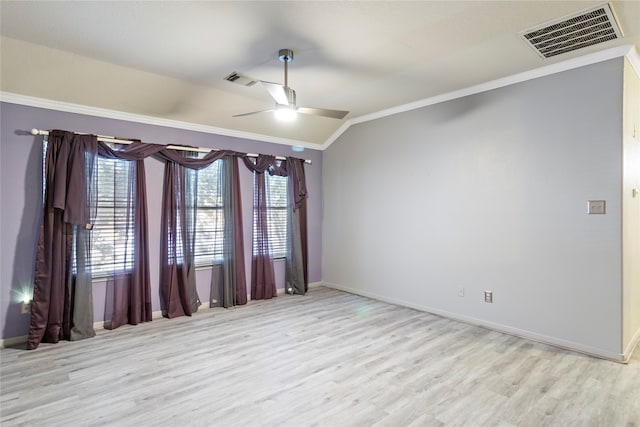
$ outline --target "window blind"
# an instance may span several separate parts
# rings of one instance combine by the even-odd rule
[[[197,266],[211,265],[214,261],[223,259],[224,219],[224,207],[222,183],[223,161],[217,160],[206,168],[196,171],[191,171],[190,176],[197,188],[196,207],[196,220],[194,242],[194,258]]]
[[[133,268],[134,250],[134,227],[135,207],[134,203],[135,175],[135,162],[97,157],[97,184],[98,188],[96,201],[97,205],[96,218],[92,231],[91,266],[94,277],[106,276],[115,271],[127,271]]]
[[[269,246],[270,253],[273,258],[282,258],[286,257],[287,249],[287,240],[288,202],[288,189],[287,191],[288,178],[265,173],[265,179],[267,198],[267,219]],[[256,251],[256,241],[254,232],[253,247],[254,254]],[[256,211],[254,208],[254,231],[256,227]]]

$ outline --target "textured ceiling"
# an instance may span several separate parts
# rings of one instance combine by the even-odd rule
[[[602,3],[590,1],[513,1],[509,2],[463,1],[245,2],[76,1],[54,2],[1,0],[2,64],[1,91],[11,93],[214,127],[236,134],[275,139],[312,147],[329,139],[345,122],[358,117],[620,45],[640,44],[640,1],[617,1],[611,3],[624,33],[624,38],[545,60],[538,56],[519,36],[520,31]],[[268,113],[234,118],[234,114],[273,108],[271,97],[259,86],[245,87],[222,80],[233,70],[263,80],[283,83],[283,67],[276,57],[280,48],[293,48],[296,57],[289,70],[289,84],[297,93],[298,105],[351,111],[344,120],[304,116],[291,123],[281,123]]]

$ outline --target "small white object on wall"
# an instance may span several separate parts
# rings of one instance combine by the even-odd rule
[[[589,200],[588,203],[588,214],[605,214],[606,208],[606,201],[604,200]]]

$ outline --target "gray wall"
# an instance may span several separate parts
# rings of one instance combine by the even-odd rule
[[[324,152],[323,188],[324,210],[323,235],[323,281],[339,288],[608,357],[621,357],[621,170],[622,58],[533,80],[353,126]],[[606,199],[607,215],[586,215],[586,204],[588,199]],[[483,303],[484,290],[493,290],[494,304]]]
[[[309,278],[312,283],[321,280],[321,190],[322,152],[306,149],[303,153],[293,153],[289,146],[122,121],[54,111],[5,103],[1,103],[0,164],[0,249],[0,332],[2,339],[27,335],[29,315],[20,315],[19,293],[23,288],[32,289],[35,250],[41,213],[42,137],[35,137],[27,133],[31,128],[68,130],[141,139],[146,142],[169,144],[183,144],[248,152],[300,157],[312,160],[313,164],[305,166],[309,196],[308,204],[309,240]],[[151,278],[154,311],[160,310],[158,283],[159,270],[160,220],[163,173],[163,164],[155,159],[146,159],[145,164],[147,174]],[[252,175],[245,167],[241,166],[245,239],[245,257],[248,280],[250,276],[252,209]],[[108,291],[104,283],[94,283],[95,321],[101,321],[110,318]],[[209,300],[209,270],[200,270],[197,279],[201,299]],[[276,262],[277,287],[283,287],[284,262]]]

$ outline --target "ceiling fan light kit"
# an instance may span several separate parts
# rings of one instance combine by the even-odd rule
[[[275,111],[275,116],[278,120],[285,121],[294,121],[297,117],[297,110],[288,105],[282,105],[278,104]]]
[[[296,118],[298,113],[303,114],[333,118],[338,119],[343,119],[348,113],[348,111],[306,107],[298,107],[296,103],[296,92],[288,86],[288,64],[294,60],[294,53],[292,49],[280,49],[278,53],[278,58],[284,65],[284,85],[280,84],[251,78],[235,71],[226,76],[224,79],[230,82],[247,86],[253,86],[257,81],[261,84],[275,101],[276,105],[275,109],[258,111],[234,115],[233,117],[238,117],[267,112],[274,112],[276,117],[281,120],[290,121]]]

